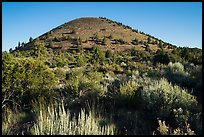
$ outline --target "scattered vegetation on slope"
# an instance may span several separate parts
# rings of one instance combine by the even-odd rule
[[[19,43],[15,50],[2,53],[2,134],[42,134],[46,135],[51,134],[71,134],[75,135],[82,134],[146,135],[153,134],[191,134],[202,135],[202,62],[202,50],[189,48],[179,48],[140,31],[132,29],[131,27],[101,17],[99,18],[82,18],[66,23],[35,39],[30,38],[28,43]]]

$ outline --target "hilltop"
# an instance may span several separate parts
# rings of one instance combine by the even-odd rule
[[[171,51],[174,46],[172,45],[145,33],[134,29],[119,22],[113,21],[106,18],[93,18],[87,17],[85,18],[79,18],[63,24],[38,37],[33,41],[37,40],[41,42],[44,42],[46,47],[54,49],[60,49],[64,51],[68,51],[80,43],[84,48],[91,48],[95,44],[101,45],[100,47],[104,50],[111,49],[115,51],[122,51],[127,50],[133,48],[141,51],[145,49],[148,45],[152,51],[155,52],[163,45],[163,48],[167,50],[167,51]],[[33,46],[33,42],[29,42],[25,45],[25,49],[28,49]]]

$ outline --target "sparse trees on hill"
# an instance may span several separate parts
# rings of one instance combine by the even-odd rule
[[[163,50],[163,45],[161,40],[160,39],[158,46],[159,47]]]
[[[198,64],[202,64],[202,50],[200,50],[196,48],[189,48],[183,47],[185,48],[181,48],[180,51],[180,56],[187,61],[193,63],[197,65]]]
[[[121,39],[117,39],[113,40],[115,41],[115,44],[126,44],[127,42],[120,38]]]
[[[111,50],[107,50],[105,54],[106,59],[107,58],[111,58],[113,55],[112,51]]]
[[[29,42],[32,42],[33,40],[33,38],[31,36],[29,39]]]
[[[147,39],[147,43],[150,44],[151,42],[151,38],[149,36]]]
[[[73,29],[71,32],[71,34],[75,34],[77,32]]]
[[[47,39],[49,38],[50,34],[48,33],[46,33],[44,37]]]
[[[78,44],[76,45],[81,45],[82,43],[82,41],[80,37],[79,37],[76,42]]]
[[[166,48],[167,47],[167,43],[163,43],[163,48]]]
[[[51,39],[49,42],[49,47],[52,48],[54,47],[53,41]]]
[[[83,54],[81,54],[77,57],[76,64],[79,68],[80,67],[86,64],[86,60]]]
[[[138,33],[138,29],[132,29],[132,31]]]
[[[102,45],[106,45],[107,43],[107,38],[105,36],[102,41]]]
[[[98,46],[94,46],[93,48],[93,52],[94,52],[92,56],[91,62],[94,63],[103,63],[105,60],[105,53],[103,51],[102,52]]]
[[[98,34],[94,34],[93,39],[93,40],[98,41],[99,39]]]
[[[79,45],[77,45],[78,52],[82,53],[84,49],[83,50],[83,46]]]
[[[166,53],[162,50],[158,49],[160,50],[157,50],[157,51],[153,58],[153,64],[156,65],[158,63],[164,64],[168,64],[170,62],[170,58],[168,54],[169,53]]]
[[[21,46],[24,47],[25,45],[24,41],[23,43],[22,41]]]
[[[113,40],[113,37],[111,33],[108,38],[111,40],[112,38]]]
[[[9,50],[9,53],[13,53],[11,52],[13,51],[11,47]]]
[[[147,44],[145,44],[145,51],[151,52],[150,46]]]
[[[55,54],[53,58],[53,61],[51,63],[51,67],[54,67],[52,68],[57,67],[64,67],[67,63],[65,56],[61,51],[61,50],[57,52],[59,54]]]
[[[22,43],[18,42],[18,48],[20,48],[21,44]]]
[[[134,40],[133,39],[131,43],[134,45],[138,45],[139,43],[136,37]]]

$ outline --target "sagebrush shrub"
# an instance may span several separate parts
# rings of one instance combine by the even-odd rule
[[[170,62],[168,65],[169,68],[172,73],[181,72],[185,71],[184,70],[184,66],[179,62],[174,63]]]
[[[180,63],[179,62],[173,63],[170,62],[168,65],[168,67],[166,69],[165,73],[168,80],[171,81],[171,82],[184,87],[189,87],[190,84],[192,84],[191,78],[189,73],[186,70],[185,72],[184,66]]]
[[[174,86],[165,79],[163,78],[159,80],[158,81],[154,80],[146,86],[143,87],[142,97],[145,103],[148,110],[153,110],[154,108],[157,112],[158,110],[158,114],[162,114],[163,113],[168,116],[170,112],[173,108],[178,108],[180,107],[184,109],[190,109],[196,106],[197,104],[196,98],[187,91],[188,90],[183,89],[176,85]]]

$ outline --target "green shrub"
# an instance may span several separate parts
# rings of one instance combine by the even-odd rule
[[[137,38],[134,39],[134,41],[133,39],[131,43],[134,45],[138,45],[139,43]]]
[[[108,58],[112,58],[113,54],[111,50],[107,50],[105,54],[105,57]]]
[[[161,63],[164,64],[168,64],[170,62],[170,58],[167,52],[166,54],[163,50],[157,50],[156,54],[153,56],[153,64]]]
[[[101,50],[98,46],[94,46],[93,48],[93,52],[94,52],[91,58],[91,63],[103,63],[105,60],[105,53],[102,51]]]
[[[31,36],[29,39],[29,42],[32,42],[33,40],[33,38]]]
[[[107,45],[107,38],[105,36],[102,41],[102,45]]]
[[[62,68],[57,68],[54,72],[56,77],[62,80],[66,78],[66,71]]]
[[[138,82],[137,84],[135,81],[130,82],[132,81],[127,81],[126,83],[122,83],[120,86],[120,94],[125,95],[130,95],[130,96],[134,94],[136,88],[137,90],[138,86]]]
[[[49,47],[52,48],[54,47],[54,44],[52,40],[50,40],[49,43]]]
[[[81,54],[77,57],[76,61],[76,65],[79,67],[84,66],[86,63],[86,59],[83,54]]]
[[[7,61],[5,60],[3,63],[2,76],[2,90],[3,96],[5,95],[10,96],[10,100],[12,100],[19,103],[27,104],[29,103],[31,99],[35,97],[34,94],[48,94],[56,85],[57,80],[54,74],[49,67],[45,65],[42,61],[33,59],[31,58],[13,58],[13,60]],[[43,91],[48,91],[46,92]]]
[[[77,45],[78,52],[81,53],[82,53],[84,49],[83,50],[83,46],[79,45]]]
[[[68,94],[73,96],[74,97],[82,98],[87,96],[85,95],[91,96],[92,93],[93,95],[94,96],[99,94],[103,95],[104,94],[102,89],[103,89],[101,84],[100,83],[102,79],[102,74],[98,72],[92,72],[94,71],[86,72],[84,69],[86,68],[81,68],[77,70],[73,70],[73,71],[68,73],[66,77],[67,77],[67,84],[65,86],[65,90]]]

